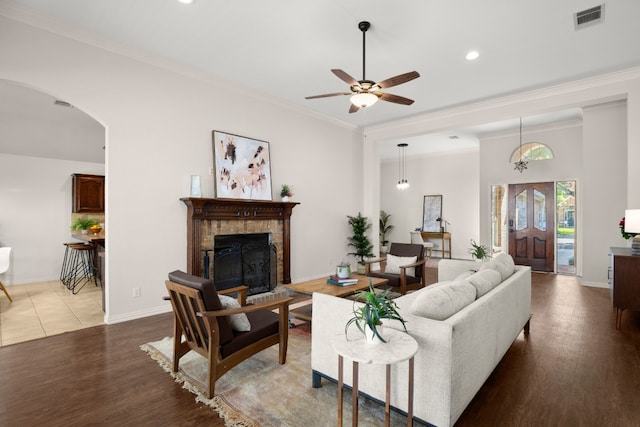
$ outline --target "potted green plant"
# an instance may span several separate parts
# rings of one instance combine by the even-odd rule
[[[74,219],[71,225],[71,230],[80,230],[82,234],[88,234],[88,229],[94,225],[98,224],[97,220],[93,218],[88,218],[78,217]]]
[[[293,190],[293,186],[286,184],[282,184],[280,192],[280,195],[283,202],[286,202],[290,199],[288,198],[294,196]]]
[[[471,254],[472,258],[477,259],[475,260],[481,261],[490,258],[490,251],[488,247],[484,245],[477,244],[472,238],[470,241],[472,247],[468,249],[468,253]]]
[[[382,253],[386,253],[388,249],[388,241],[386,238],[386,234],[392,230],[395,227],[389,223],[391,214],[386,213],[384,210],[380,210],[379,227],[380,243],[381,245],[380,250]]]
[[[365,274],[365,258],[371,257],[375,256],[372,252],[373,246],[366,234],[367,231],[371,226],[366,217],[362,216],[360,211],[357,216],[347,216],[349,224],[352,229],[352,236],[348,237],[348,246],[354,248],[353,252],[348,253],[348,255],[354,255],[358,260],[358,266],[357,270],[359,274]]]
[[[359,291],[356,296],[353,307],[353,317],[349,319],[345,326],[345,336],[347,336],[348,329],[351,325],[355,324],[360,331],[365,335],[365,341],[371,343],[386,342],[381,331],[382,319],[387,319],[398,320],[402,325],[406,333],[406,322],[398,312],[395,302],[390,297],[388,290],[376,292],[370,279],[368,290]]]

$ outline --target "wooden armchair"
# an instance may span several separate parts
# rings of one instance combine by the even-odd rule
[[[405,294],[410,290],[415,290],[425,286],[426,263],[425,250],[424,246],[421,244],[392,243],[386,257],[367,260],[365,264],[365,274],[371,277],[386,278],[389,282],[389,286],[393,287],[393,290]],[[400,265],[397,264],[398,259],[393,257],[417,257],[415,262],[404,263]],[[380,270],[371,271],[371,264],[380,263]],[[388,260],[390,267],[392,264],[395,268],[387,270]],[[412,268],[414,273],[410,274]]]
[[[169,273],[169,280],[165,282],[174,311],[174,328],[173,373],[178,370],[180,358],[193,349],[208,360],[208,386],[206,393],[208,398],[213,398],[215,390],[215,382],[230,369],[251,356],[275,344],[279,344],[279,364],[285,364],[288,339],[288,307],[292,298],[283,298],[255,305],[245,305],[248,286],[241,286],[217,292],[212,281],[178,271]],[[239,332],[232,329],[229,316],[240,313],[245,313],[251,325],[250,331]],[[235,293],[238,297],[238,301],[241,307],[224,309],[218,295]],[[273,309],[278,309],[278,313],[273,313]]]

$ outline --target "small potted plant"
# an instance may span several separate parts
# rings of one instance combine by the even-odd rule
[[[383,209],[380,212],[379,224],[380,244],[381,244],[380,251],[385,254],[388,250],[388,241],[386,238],[386,234],[392,230],[395,227],[389,223],[391,214],[386,213]]]
[[[468,249],[468,253],[471,254],[472,258],[477,260],[482,261],[491,257],[489,248],[487,246],[478,244],[472,239],[470,241],[472,247]]]
[[[363,217],[359,212],[357,216],[347,216],[352,230],[352,236],[348,238],[348,246],[354,248],[353,252],[348,253],[348,255],[352,255],[358,258],[358,266],[357,270],[359,274],[365,274],[365,258],[371,257],[375,256],[372,252],[373,246],[367,236],[366,233],[371,226],[366,217]]]
[[[368,290],[358,291],[353,307],[353,317],[345,324],[345,336],[350,326],[354,324],[365,336],[366,343],[386,343],[382,331],[382,319],[387,319],[398,320],[402,325],[406,333],[406,322],[398,312],[395,302],[391,299],[388,290],[376,292],[370,279]]]
[[[98,224],[97,220],[93,218],[88,218],[78,217],[71,223],[71,230],[80,230],[82,234],[88,234],[88,230],[93,226]]]
[[[286,184],[282,184],[280,192],[280,195],[283,202],[285,202],[289,201],[289,197],[291,197],[294,195],[293,190],[293,186]]]
[[[351,269],[350,264],[345,261],[342,261],[341,263],[337,265],[336,271],[336,275],[340,278],[347,278],[351,276]]]

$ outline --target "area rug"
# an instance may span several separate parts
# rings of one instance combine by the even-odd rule
[[[300,331],[292,329],[289,338],[287,361],[285,365],[278,364],[278,345],[269,348],[234,367],[216,382],[216,395],[210,400],[203,393],[206,375],[206,360],[192,350],[181,359],[179,372],[171,375],[188,390],[196,395],[195,400],[211,407],[225,420],[225,425],[231,427],[316,427],[337,426],[337,384],[323,380],[321,388],[315,389],[311,387],[310,346],[310,334],[300,327]],[[360,425],[373,426],[384,425],[384,405],[360,396],[358,413]],[[162,366],[167,373],[171,371],[172,338],[167,337],[160,341],[148,343],[140,347]],[[351,391],[345,391],[344,406],[344,423],[348,426],[351,422]],[[407,425],[407,417],[393,412],[391,424],[395,426]]]

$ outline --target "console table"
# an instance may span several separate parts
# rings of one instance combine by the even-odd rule
[[[446,257],[450,259],[452,258],[451,249],[452,248],[451,243],[451,232],[428,232],[422,231],[421,234],[423,240],[430,239],[441,239],[441,249],[437,249],[433,248],[432,251],[438,251],[442,252],[442,258]],[[445,242],[448,242],[448,246],[449,247],[445,246]]]
[[[631,248],[610,247],[610,256],[609,283],[613,305],[616,310],[616,321],[615,326],[618,331],[621,327],[622,310],[626,309],[640,311],[640,256],[635,256],[631,254]]]

